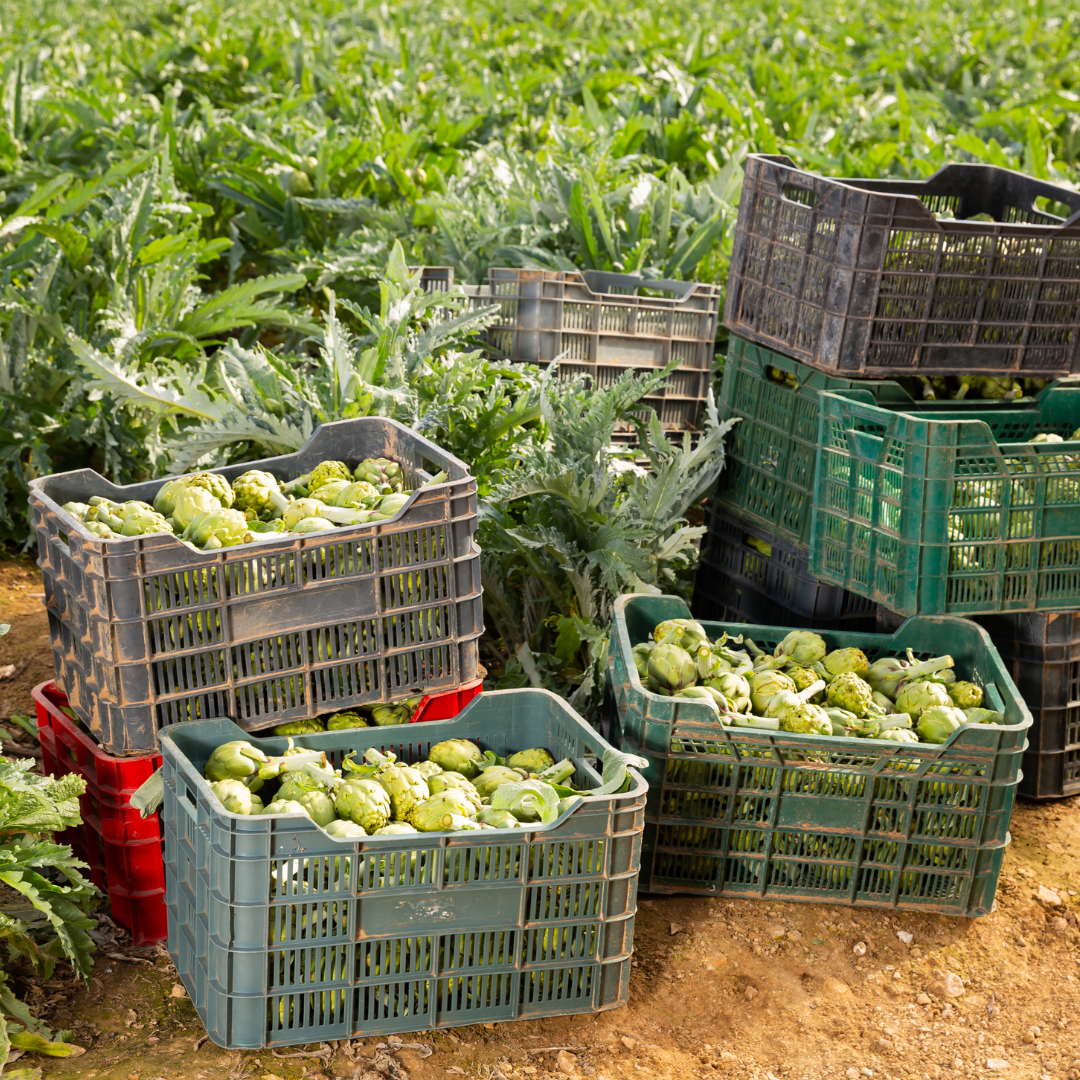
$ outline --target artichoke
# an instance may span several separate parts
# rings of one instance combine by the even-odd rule
[[[978,708],[983,704],[983,692],[980,687],[970,681],[958,681],[947,688],[947,692],[957,707],[964,710]]]
[[[692,655],[696,655],[698,649],[703,646],[709,648],[710,644],[709,639],[703,627],[696,620],[681,618],[666,620],[660,623],[653,629],[653,640],[657,645],[674,632],[671,641]]]
[[[172,528],[164,516],[151,510],[133,514],[124,519],[120,534],[128,537],[155,533],[172,532]]]
[[[400,820],[407,819],[409,814],[419,803],[424,801],[429,797],[430,793],[427,781],[421,773],[411,766],[393,763],[381,770],[376,779],[386,790],[390,798],[393,818]]]
[[[311,718],[294,721],[276,726],[273,730],[275,736],[296,736],[320,732],[325,730],[322,720],[318,718]]]
[[[185,485],[176,497],[171,515],[176,532],[184,533],[193,520],[201,514],[222,511],[224,507],[220,501],[204,487]]]
[[[309,516],[301,519],[293,525],[290,531],[295,534],[300,535],[312,533],[319,533],[333,530],[336,527],[333,522],[321,517],[313,516]]]
[[[281,491],[278,481],[272,474],[259,470],[249,470],[237,477],[232,483],[233,499],[233,507],[254,519],[265,521],[283,512],[289,503]]]
[[[352,477],[347,465],[342,461],[326,460],[321,462],[310,472],[295,478],[282,486],[283,491],[288,492],[302,486],[307,487],[309,491],[314,490],[327,481],[337,479],[350,481]]]
[[[944,744],[960,726],[968,722],[967,718],[962,710],[946,705],[933,705],[922,710],[917,722],[917,731],[920,738],[928,743]]]
[[[323,828],[337,818],[334,799],[324,791],[312,790],[306,792],[295,800],[315,823]],[[277,798],[281,798],[280,791]]]
[[[187,477],[179,477],[169,481],[160,488],[154,498],[153,509],[164,516],[168,517],[172,515],[176,499],[185,486]]]
[[[428,788],[431,796],[445,790],[456,790],[477,812],[482,806],[482,799],[476,787],[468,780],[460,774],[451,772],[442,772],[428,779]]]
[[[947,690],[941,684],[925,681],[905,684],[896,697],[895,706],[898,711],[908,713],[914,720],[918,720],[923,710],[937,706],[950,706],[950,699]]]
[[[846,710],[861,718],[867,715],[873,704],[872,698],[873,692],[869,684],[852,671],[846,671],[837,676],[828,686],[826,692],[826,701],[829,706]]]
[[[676,644],[669,643],[656,646],[649,655],[648,664],[648,674],[661,689],[673,694],[696,683],[698,674],[694,659],[688,652]]]
[[[750,708],[751,694],[750,684],[744,676],[730,672],[726,672],[717,677],[708,681],[705,685],[707,689],[714,690],[721,694],[727,701],[735,712],[744,713]]]
[[[71,501],[62,505],[60,509],[81,521],[90,509],[89,505],[81,502]]]
[[[240,780],[253,792],[258,791],[263,785],[263,781],[259,774],[259,768],[270,760],[264,752],[245,740],[235,740],[218,746],[210,755],[204,769],[204,777],[212,783],[228,779]]]
[[[749,681],[751,704],[756,714],[762,714],[768,702],[773,696],[782,691],[789,691],[794,694],[796,690],[795,682],[784,673],[773,670],[767,670],[753,673]]]
[[[474,812],[464,793],[453,789],[447,789],[418,804],[412,811],[408,822],[421,832],[445,831],[460,826],[458,819],[468,819]]]
[[[774,649],[774,658],[782,664],[792,664],[802,667],[819,662],[826,656],[827,647],[823,637],[811,631],[801,630],[789,633]]]
[[[252,536],[248,529],[248,520],[239,510],[219,509],[197,514],[190,522],[180,537],[205,551],[223,548],[251,542]]]
[[[280,799],[276,799],[264,807],[263,814],[268,815],[302,813],[307,815],[305,808],[298,801]]]
[[[971,707],[963,710],[967,719],[967,723],[976,724],[1004,724],[1004,716],[999,711],[978,707]]]
[[[334,714],[326,720],[326,730],[331,731],[369,727],[366,717],[355,711],[345,710]]]
[[[335,790],[335,807],[339,816],[354,822],[364,828],[367,833],[372,834],[387,824],[391,816],[391,803],[388,791],[376,780],[360,777],[345,781]]]
[[[84,523],[86,529],[93,535],[100,538],[115,538],[119,535],[102,522],[94,521]]]
[[[857,648],[852,647],[836,649],[830,652],[825,656],[822,662],[829,676],[835,677],[846,672],[853,672],[861,678],[865,678],[869,670],[869,662],[863,651]]]
[[[858,718],[852,713],[840,708],[826,708],[825,712],[830,722],[833,736],[853,736],[857,735]]]
[[[316,488],[312,488],[310,492],[311,497],[323,502],[328,505],[336,505],[336,499],[344,489],[350,486],[348,481],[340,479],[332,479],[323,482]]]
[[[832,722],[823,709],[810,703],[809,699],[820,691],[824,686],[824,682],[820,680],[798,693],[787,690],[780,690],[769,699],[764,710],[764,717],[768,719],[778,719],[780,730],[791,732],[831,735],[833,731]]]
[[[371,509],[380,498],[380,493],[373,485],[365,481],[356,481],[345,485],[337,492],[334,501],[334,505],[341,508],[352,509]]]
[[[918,736],[912,730],[904,728],[890,728],[872,737],[878,740],[886,741],[913,742],[917,743],[919,740]]]
[[[348,839],[357,839],[364,838],[368,835],[361,826],[350,820],[336,818],[323,826],[327,834],[335,838]]]
[[[648,657],[655,643],[650,641],[639,644],[633,647],[632,654],[636,670],[640,679],[644,682],[648,675]]]
[[[691,686],[671,695],[676,697],[702,701],[719,719],[722,706],[725,713],[732,711],[729,702],[717,691],[700,686]]]
[[[285,531],[297,532],[297,526],[306,518],[315,518],[323,522],[329,522],[333,525],[349,525],[366,523],[371,518],[371,512],[343,509],[330,506],[314,498],[302,498],[288,504],[282,516]],[[327,525],[320,526],[325,529]]]
[[[931,680],[944,681],[953,665],[953,658],[947,655],[917,662],[909,648],[907,660],[894,657],[879,659],[871,667],[865,679],[873,689],[889,698],[894,699],[899,691],[906,683]]]
[[[395,493],[382,496],[373,508],[382,519],[390,519],[402,510],[412,497],[411,493]]]
[[[820,675],[816,672],[797,665],[789,665],[784,672],[795,684],[796,690],[800,691],[805,689],[820,679]],[[819,693],[818,698],[822,697]]]
[[[381,493],[404,492],[404,475],[401,466],[390,459],[383,457],[373,459],[369,458],[365,459],[358,464],[354,472],[355,479],[372,484]]]
[[[373,706],[371,711],[374,724],[378,726],[393,726],[409,722],[416,708],[422,700],[422,696],[415,696],[398,702]]]
[[[418,763],[414,766],[429,782],[432,777],[443,772],[440,766],[434,762],[429,760],[425,760]]]
[[[211,785],[211,790],[228,812],[236,814],[249,815],[253,812],[253,799],[258,799],[240,779],[222,779]],[[262,805],[260,799],[258,806]]]
[[[483,752],[472,742],[462,739],[450,739],[439,742],[430,748],[428,758],[446,771],[459,773],[467,779],[475,778],[483,768],[485,760]]]
[[[510,811],[485,807],[476,815],[476,819],[479,823],[489,825],[496,829],[515,828],[522,828],[521,823]]]
[[[416,834],[418,830],[406,822],[393,822],[378,829],[373,835],[378,836],[397,835]]]
[[[473,786],[482,799],[490,798],[491,794],[499,787],[507,783],[516,783],[521,781],[523,777],[520,771],[497,765],[487,767],[476,777]]]
[[[185,489],[200,488],[206,491],[218,501],[221,506],[227,509],[233,506],[234,498],[233,489],[227,480],[219,474],[207,472],[199,472],[183,478]]]
[[[528,773],[539,773],[555,764],[555,760],[546,748],[534,748],[515,753],[506,759],[506,767],[513,769],[521,769]]]

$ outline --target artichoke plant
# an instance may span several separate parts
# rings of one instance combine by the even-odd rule
[[[250,518],[265,521],[283,513],[289,502],[282,493],[278,480],[271,474],[261,470],[249,470],[235,478],[232,484],[234,508]]]
[[[651,680],[662,690],[672,694],[696,683],[698,674],[694,659],[686,650],[673,643],[659,644],[650,652],[648,662],[648,673]]]
[[[296,736],[321,732],[325,730],[322,720],[318,718],[297,720],[276,726],[273,730],[275,736]]]
[[[869,684],[852,671],[846,671],[837,676],[826,688],[826,701],[829,706],[839,708],[853,713],[860,718],[867,716],[873,704],[872,698],[873,692]]]
[[[472,806],[465,797],[466,793],[450,788],[429,797],[412,809],[408,819],[409,823],[422,832],[444,831],[460,825],[459,819],[469,819],[473,814]]]
[[[963,711],[948,705],[933,705],[922,710],[917,723],[918,736],[925,742],[940,744],[946,743],[956,730],[968,721]]]
[[[335,789],[335,807],[339,816],[352,821],[364,828],[367,833],[372,834],[390,822],[392,808],[389,793],[377,780],[359,777],[345,781]]]
[[[937,706],[951,706],[951,700],[945,687],[938,683],[923,681],[905,684],[896,697],[895,706],[898,711],[908,713],[914,720],[918,720],[924,710]]]
[[[781,691],[789,691],[795,694],[796,688],[794,681],[784,673],[772,669],[759,672],[755,672],[749,679],[751,704],[756,714],[763,714],[768,702],[773,696]]]
[[[428,758],[446,771],[459,773],[467,779],[475,778],[484,766],[485,760],[483,752],[472,742],[462,739],[450,739],[439,742],[430,748]]]

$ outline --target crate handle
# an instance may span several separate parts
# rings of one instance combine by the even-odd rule
[[[991,682],[987,682],[984,688],[985,695],[989,701],[989,707],[1005,716],[1005,705],[1004,700],[995,683]]]
[[[884,438],[853,428],[846,428],[844,433],[848,443],[852,456],[864,459],[874,460],[878,457],[884,442]]]
[[[702,282],[645,279],[639,275],[587,270],[581,272],[586,284],[593,293],[606,294],[612,289],[629,289],[638,290],[643,288],[673,293],[683,299],[702,287]]]
[[[783,185],[782,192],[784,200],[812,209],[818,201],[818,193],[811,188],[788,183]]]

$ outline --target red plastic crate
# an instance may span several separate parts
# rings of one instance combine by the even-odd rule
[[[158,813],[145,820],[130,804],[130,797],[162,763],[159,753],[126,758],[109,755],[66,712],[67,698],[51,681],[33,688],[44,773],[59,777],[73,772],[85,779],[87,787],[80,799],[83,826],[67,829],[59,838],[89,865],[92,883],[109,894],[113,918],[131,932],[134,945],[147,945],[167,937],[162,836]]]
[[[482,690],[482,678],[473,682],[465,684],[456,690],[427,695],[420,702],[411,719],[411,723],[436,721],[450,719],[457,716]]]

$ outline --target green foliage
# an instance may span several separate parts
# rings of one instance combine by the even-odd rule
[[[0,936],[10,961],[26,960],[36,972],[49,978],[58,959],[66,959],[84,977],[89,974],[93,944],[86,931],[94,925],[86,913],[86,905],[98,892],[79,872],[86,865],[73,858],[69,847],[53,843],[49,833],[81,823],[78,797],[85,789],[85,781],[73,773],[57,780],[31,773],[31,759],[12,761],[0,757],[0,883],[7,888],[0,889]],[[28,1049],[51,1043],[53,1036],[14,995],[6,972],[0,969],[0,1054],[5,1055],[13,1041]],[[63,1046],[41,1051],[62,1057]]]

